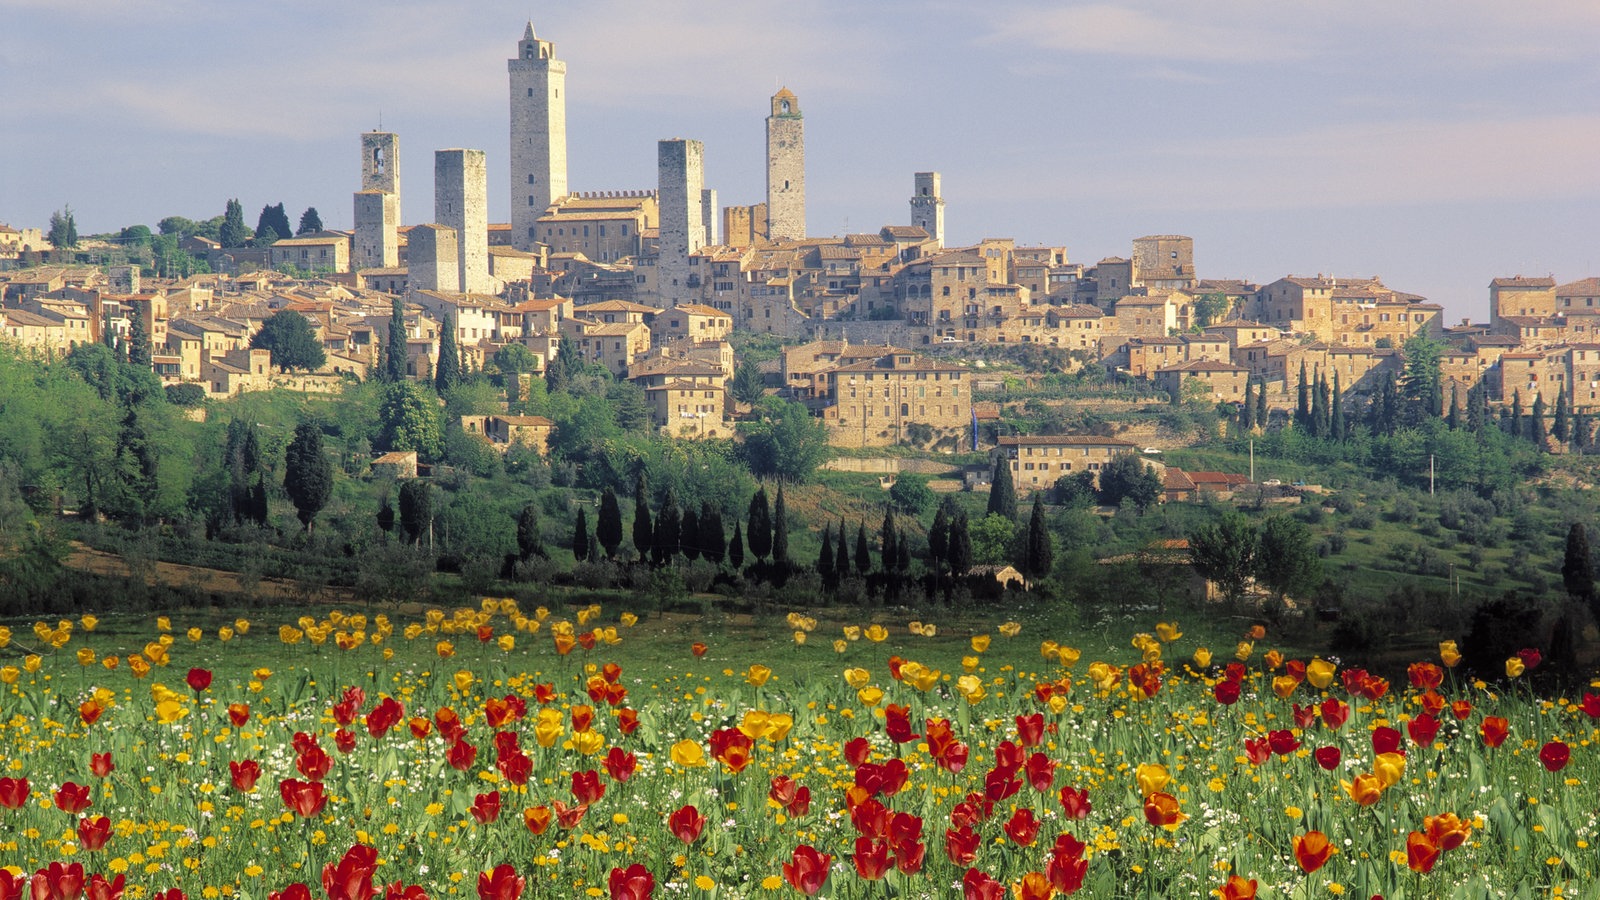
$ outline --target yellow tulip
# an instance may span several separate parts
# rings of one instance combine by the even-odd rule
[[[844,670],[844,678],[851,687],[858,690],[866,685],[870,681],[871,675],[869,671],[863,668],[853,667]]]
[[[455,672],[453,676],[453,683],[456,690],[461,693],[466,693],[472,686],[476,679],[472,672],[466,669],[462,669]]]
[[[862,636],[862,629],[858,626],[843,626],[843,632],[846,639],[850,641],[858,641]]]
[[[284,644],[289,645],[297,644],[304,638],[304,632],[292,625],[285,624],[280,627],[279,632],[280,641]]]
[[[1293,677],[1288,675],[1274,677],[1272,684],[1272,688],[1275,695],[1281,699],[1288,699],[1294,692],[1299,685],[1299,681]]]
[[[508,653],[512,652],[515,647],[515,639],[514,635],[508,633],[502,635],[497,638],[497,645],[501,651]]]
[[[1446,667],[1453,668],[1457,666],[1461,660],[1462,656],[1457,646],[1457,642],[1453,640],[1440,642],[1439,650],[1442,661]]]
[[[574,748],[584,755],[592,755],[598,752],[606,746],[606,740],[604,735],[597,731],[590,730],[588,731],[574,734],[572,740]]]
[[[442,610],[434,609],[430,609],[425,612],[425,620],[429,625],[438,626],[444,621],[444,614]]]
[[[793,640],[796,645],[803,645],[806,643],[808,635],[805,631],[798,630],[793,632]]]
[[[939,670],[918,666],[916,671],[908,674],[902,669],[903,679],[920,691],[925,692],[929,690],[937,684],[942,674]]]
[[[1505,662],[1505,671],[1507,676],[1511,678],[1516,678],[1522,675],[1525,671],[1526,667],[1524,662],[1518,656],[1511,656]]]
[[[1253,652],[1253,643],[1249,641],[1240,641],[1237,646],[1235,654],[1235,658],[1239,661],[1243,662],[1249,660]]]
[[[320,646],[324,644],[329,636],[332,629],[320,626],[305,630],[305,633],[308,640],[314,645]]]
[[[11,640],[12,634],[10,628],[5,626],[0,626],[0,649],[8,647]]]
[[[1319,690],[1326,689],[1332,681],[1337,667],[1332,663],[1319,657],[1314,659],[1306,666],[1306,680]]]
[[[639,620],[637,615],[630,612],[624,612],[619,618],[622,625],[626,627],[632,627],[636,625]]]
[[[252,671],[252,677],[257,680],[266,681],[274,673],[268,668],[264,667],[260,667]]]
[[[203,630],[198,627],[192,627],[188,629],[186,634],[188,639],[192,642],[200,642],[203,638]]]
[[[837,653],[843,654],[847,649],[848,643],[843,639],[834,639],[833,643],[833,647]]]
[[[1057,656],[1060,647],[1059,643],[1053,640],[1046,640],[1041,643],[1041,656],[1047,660],[1054,660]]]
[[[912,621],[907,624],[907,629],[910,634],[921,636],[923,632],[923,624],[919,621]]]
[[[1197,668],[1204,669],[1210,667],[1212,660],[1212,653],[1206,647],[1198,647],[1193,654],[1193,660]]]
[[[156,704],[155,713],[158,720],[164,724],[171,724],[185,717],[189,712],[188,708],[178,701],[172,700],[166,700]]]
[[[102,658],[101,663],[102,667],[108,671],[113,671],[120,665],[120,659],[113,655]]]
[[[771,677],[772,671],[769,667],[758,664],[752,664],[748,670],[745,679],[749,684],[758,687],[764,686]]]
[[[1177,623],[1158,623],[1156,627],[1156,634],[1159,640],[1165,643],[1170,643],[1177,640],[1182,637],[1182,633]]]
[[[1075,648],[1067,647],[1060,647],[1058,651],[1058,658],[1061,665],[1068,668],[1074,667],[1081,657],[1081,651]]]
[[[82,666],[88,666],[93,665],[96,661],[96,654],[92,649],[85,647],[79,649],[76,654],[77,661]]]
[[[924,623],[921,635],[927,638],[932,638],[936,636],[938,631],[937,626],[931,623]]]
[[[1404,774],[1406,766],[1406,758],[1403,754],[1396,752],[1378,754],[1374,762],[1374,774],[1380,781],[1385,789],[1392,786],[1400,781]]]
[[[20,678],[20,671],[16,666],[9,666],[0,667],[0,682],[9,685],[13,685],[17,683]]]
[[[1014,638],[1019,635],[1022,627],[1019,622],[1009,621],[997,627],[997,630],[1004,636],[1008,638]]]
[[[536,723],[534,729],[536,740],[541,747],[547,748],[552,747],[563,732],[562,722],[558,711],[546,709],[542,710]]]
[[[875,706],[882,701],[884,694],[882,690],[874,686],[869,686],[858,691],[858,699],[863,705],[871,707]]]
[[[170,632],[172,627],[169,616],[159,616],[156,621],[157,631],[163,633]]]
[[[585,608],[578,611],[576,618],[578,626],[584,626],[592,619],[594,614],[590,608]]]
[[[964,675],[956,679],[956,689],[970,704],[974,704],[986,697],[986,690],[983,680],[974,675]]]
[[[670,750],[670,759],[676,765],[687,768],[694,767],[703,767],[707,766],[705,751],[699,742],[686,739],[673,745]]]
[[[99,621],[96,616],[92,615],[85,615],[80,619],[80,623],[86,632],[93,632],[97,626]]]
[[[1262,660],[1268,671],[1274,671],[1280,667],[1283,663],[1283,656],[1280,650],[1275,649],[1268,652]]]
[[[541,606],[535,609],[535,618],[542,623],[550,615],[550,611],[547,607]]]
[[[42,665],[42,658],[36,654],[30,654],[25,657],[23,668],[29,673],[35,673],[39,671]]]
[[[1170,782],[1170,773],[1164,765],[1147,763],[1139,765],[1136,769],[1136,780],[1144,796],[1148,797],[1153,794],[1161,791]]]
[[[877,643],[884,641],[888,637],[888,633],[885,627],[880,624],[873,624],[865,629],[864,634],[868,640]]]
[[[1064,712],[1068,704],[1067,698],[1059,693],[1051,695],[1046,704],[1053,713],[1058,715]]]
[[[239,618],[234,623],[234,630],[240,635],[247,635],[250,629],[251,623],[247,619]]]
[[[964,656],[961,661],[964,672],[969,674],[973,672],[978,668],[979,662],[979,658],[975,656]]]
[[[971,637],[970,644],[974,652],[979,653],[985,652],[990,646],[992,639],[990,635],[984,634]]]
[[[232,640],[235,635],[235,630],[227,626],[222,626],[218,631],[218,639],[222,642],[228,642]]]
[[[442,659],[447,659],[452,657],[455,653],[454,645],[448,641],[439,641],[436,645],[435,649],[438,656]]]
[[[129,658],[129,663],[130,669],[134,676],[141,679],[147,676],[150,671],[150,666],[146,659],[138,654],[132,654]]]

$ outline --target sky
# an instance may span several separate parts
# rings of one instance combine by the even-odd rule
[[[1448,321],[1486,317],[1489,279],[1510,275],[1553,275],[1560,283],[1600,274],[1600,6],[1592,0],[1339,0],[1238,0],[1111,2],[831,0],[583,0],[579,2],[287,0],[251,5],[183,0],[0,0],[0,223],[45,227],[52,212],[70,204],[81,234],[104,232],[173,215],[208,219],[238,197],[252,226],[262,205],[284,203],[292,222],[311,205],[329,228],[349,228],[359,176],[359,132],[379,128],[399,134],[404,223],[432,220],[431,151],[455,146],[487,150],[491,221],[509,221],[507,61],[529,20],[568,65],[569,182],[573,190],[654,189],[656,140],[677,136],[703,140],[707,182],[729,206],[764,200],[764,120],[779,85],[795,91],[805,118],[808,231],[815,236],[868,231],[908,221],[914,171],[942,173],[949,246],[996,236],[1065,248],[1076,263],[1129,255],[1133,237],[1161,232],[1191,235],[1200,276],[1269,282],[1287,274],[1372,276],[1445,305]]]

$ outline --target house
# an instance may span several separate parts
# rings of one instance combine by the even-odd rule
[[[291,267],[306,271],[322,271],[341,273],[350,271],[350,240],[345,234],[323,232],[316,234],[279,240],[271,245],[269,249],[268,265],[275,269]]]
[[[414,451],[393,451],[382,455],[373,461],[371,471],[374,477],[396,480],[417,478],[419,474],[418,454]]]
[[[462,416],[460,422],[464,432],[484,437],[498,450],[505,451],[513,445],[519,445],[533,449],[542,455],[547,455],[549,438],[554,429],[554,421],[542,416],[498,414],[485,416]]]
[[[1183,397],[1184,385],[1196,380],[1206,386],[1206,399],[1214,401],[1243,402],[1250,375],[1249,369],[1230,363],[1203,359],[1164,367],[1155,371],[1153,380],[1156,386],[1175,398]]]
[[[1015,490],[1019,496],[1053,488],[1057,479],[1086,471],[1094,472],[1098,481],[1098,472],[1118,456],[1137,452],[1138,446],[1126,440],[1090,435],[1055,435],[1051,436],[1003,436],[992,453],[992,459],[1008,461]]]

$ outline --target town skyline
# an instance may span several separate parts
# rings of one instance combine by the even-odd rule
[[[1517,274],[1585,278],[1600,260],[1587,212],[1600,193],[1592,146],[1600,146],[1600,66],[1582,47],[1600,35],[1600,12],[1576,3],[1547,3],[1522,19],[1488,4],[1458,4],[1449,22],[1414,11],[1365,10],[1376,29],[1351,33],[1353,12],[1299,13],[1242,2],[1217,5],[1204,23],[1137,4],[993,5],[976,14],[954,4],[852,10],[824,4],[785,17],[774,7],[665,4],[638,11],[614,3],[431,16],[432,4],[386,4],[388,46],[374,46],[369,4],[318,11],[317,27],[275,47],[313,8],[292,2],[248,22],[183,2],[115,7],[0,0],[14,26],[0,41],[0,60],[33,89],[10,101],[17,163],[0,176],[0,221],[36,226],[70,203],[85,234],[177,216],[208,217],[239,196],[251,222],[262,205],[316,206],[328,227],[350,228],[356,134],[380,126],[402,136],[406,225],[433,221],[428,159],[435,148],[470,147],[488,151],[490,219],[508,221],[505,66],[528,18],[568,64],[571,189],[581,191],[655,188],[655,140],[676,135],[705,141],[706,182],[730,206],[763,199],[762,125],[768,97],[782,85],[796,92],[807,114],[808,231],[821,236],[904,223],[913,171],[943,172],[951,247],[994,236],[1065,247],[1078,263],[1126,253],[1131,237],[1152,233],[1192,234],[1200,275],[1268,281],[1288,273],[1373,276],[1444,305],[1451,320],[1484,315],[1490,278]],[[232,58],[249,102],[228,103],[217,78],[187,71],[181,62],[131,69],[129,47],[202,66]],[[69,49],[74,66],[43,80],[39,66]]]

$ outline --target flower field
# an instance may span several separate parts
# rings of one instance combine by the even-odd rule
[[[683,640],[681,666],[661,677],[635,678],[627,668],[632,615],[590,607],[561,614],[494,600],[405,622],[345,613],[204,631],[160,618],[136,652],[110,655],[92,617],[0,631],[0,900],[311,898],[728,897],[1225,897],[1596,897],[1598,692],[1539,698],[1524,684],[1537,648],[1504,661],[1505,678],[1489,683],[1458,678],[1454,643],[1395,682],[1325,659],[1283,659],[1259,627],[1217,653],[1186,640],[1176,623],[1153,623],[1113,659],[1093,659],[1011,622],[972,636],[958,670],[940,671],[916,660],[916,638],[938,630],[925,624],[849,626],[829,635],[803,614],[790,614],[796,652],[833,658],[837,677],[794,677],[777,658],[711,663],[705,644]],[[195,665],[225,655],[232,667]]]

